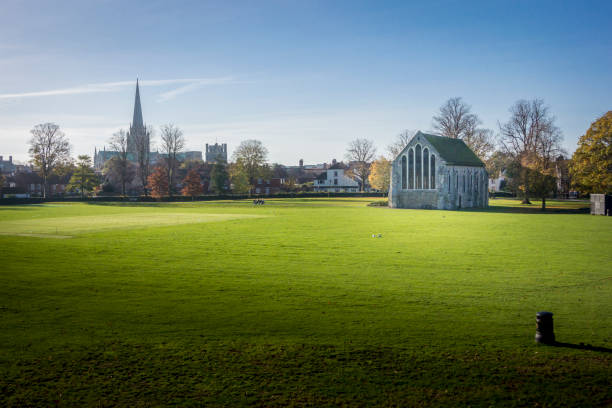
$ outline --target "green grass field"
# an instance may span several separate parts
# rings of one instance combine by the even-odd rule
[[[255,208],[250,201],[138,204],[51,203],[0,208],[0,406],[241,406],[345,406],[611,406],[612,398],[612,219],[583,214],[584,202],[548,202],[549,211],[541,214],[538,201],[528,208],[510,200],[491,200],[490,210],[456,211],[398,210],[366,206],[373,198],[269,200]],[[556,337],[564,347],[534,345],[536,311],[554,311]],[[580,348],[580,342],[600,349]]]

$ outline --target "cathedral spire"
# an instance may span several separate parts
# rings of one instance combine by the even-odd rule
[[[144,126],[141,106],[139,90],[139,83],[137,78],[137,80],[135,97],[135,101],[133,119],[132,126],[137,129],[143,128]]]

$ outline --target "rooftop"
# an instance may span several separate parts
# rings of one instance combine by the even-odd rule
[[[484,167],[484,163],[480,160],[472,150],[467,146],[463,140],[423,133],[419,131],[414,137],[422,136],[436,149],[441,157],[449,164],[454,165],[475,166]]]

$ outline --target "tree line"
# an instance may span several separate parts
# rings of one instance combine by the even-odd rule
[[[67,191],[77,191],[83,196],[96,190],[107,193],[114,192],[114,186],[120,186],[120,195],[125,195],[134,193],[159,197],[180,194],[190,196],[196,196],[204,193],[203,179],[210,180],[209,190],[217,194],[232,192],[240,194],[250,192],[258,178],[270,178],[277,173],[280,166],[268,164],[268,151],[259,140],[244,140],[233,153],[233,163],[227,163],[220,157],[213,163],[206,163],[201,160],[181,160],[180,156],[184,152],[186,141],[182,130],[174,124],[162,125],[159,129],[158,159],[154,164],[151,160],[150,153],[155,133],[153,128],[148,127],[144,133],[133,135],[131,142],[135,146],[130,146],[130,135],[123,128],[113,134],[109,141],[113,156],[106,161],[100,175],[94,170],[91,157],[87,155],[79,155],[76,161],[70,156],[71,148],[68,139],[56,123],[43,123],[35,126],[31,131],[29,152],[32,164],[36,169],[42,180],[42,189],[43,197],[49,197],[49,180],[52,174],[72,174]]]
[[[114,154],[104,165],[101,179],[93,169],[91,156],[79,155],[76,161],[70,157],[71,147],[69,141],[56,123],[44,123],[35,126],[31,131],[29,150],[31,160],[43,182],[43,196],[47,197],[49,190],[49,179],[52,174],[71,174],[68,190],[77,191],[83,196],[97,189],[108,193],[119,185],[119,194],[137,193],[159,197],[180,194],[194,196],[204,193],[203,180],[209,180],[209,190],[217,194],[250,192],[258,179],[269,179],[274,176],[287,176],[281,165],[268,163],[268,150],[259,140],[242,141],[233,154],[231,164],[218,159],[213,164],[195,160],[179,160],[186,143],[182,130],[171,123],[159,127],[159,156],[157,162],[151,163],[150,152],[155,132],[151,127],[131,140],[136,146],[129,146],[128,132],[122,129],[113,134],[109,141]],[[544,209],[546,199],[556,188],[555,162],[558,156],[568,155],[561,146],[562,134],[550,109],[541,99],[521,100],[510,107],[508,120],[499,123],[497,132],[481,127],[482,121],[462,98],[456,97],[446,101],[432,119],[432,132],[444,136],[463,140],[486,165],[490,176],[497,176],[502,170],[508,178],[508,188],[522,197],[524,203],[529,203],[532,197],[540,198]],[[597,119],[580,139],[569,165],[573,188],[583,193],[612,193],[612,110]],[[362,192],[369,186],[380,191],[389,191],[391,162],[405,147],[416,132],[407,130],[400,133],[387,148],[387,153],[376,157],[377,150],[372,140],[362,138],[353,140],[348,144],[345,157],[348,161],[347,175],[358,181]],[[294,188],[297,181],[291,177],[287,177],[288,188]]]

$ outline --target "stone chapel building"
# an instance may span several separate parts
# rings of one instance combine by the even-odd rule
[[[426,134],[419,131],[392,162],[390,187],[389,192],[389,206],[393,208],[438,209],[455,210],[455,209],[476,207],[483,208],[488,206],[488,177],[484,164],[462,140]]]

